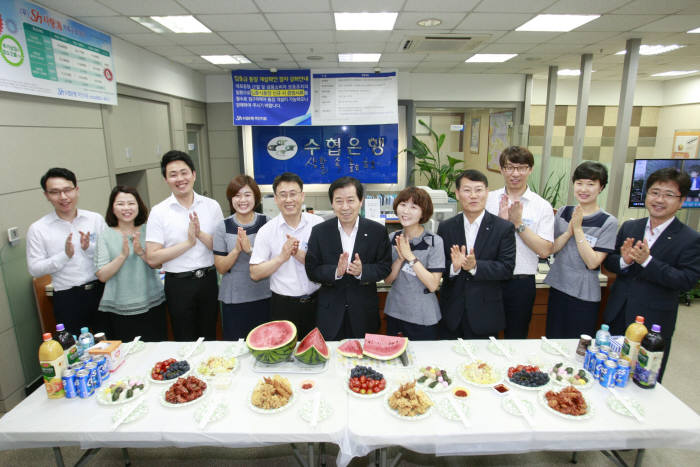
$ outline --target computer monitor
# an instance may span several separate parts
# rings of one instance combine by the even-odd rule
[[[635,159],[634,163],[629,200],[629,208],[645,207],[645,198],[647,186],[647,179],[652,173],[660,169],[665,168],[672,167],[684,172],[688,173],[691,178],[691,184],[690,191],[685,201],[682,206],[684,208],[700,208],[700,159]]]

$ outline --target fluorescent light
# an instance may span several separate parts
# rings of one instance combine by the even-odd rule
[[[213,64],[245,64],[252,63],[245,56],[241,55],[202,55],[201,57],[206,60]]]
[[[441,24],[442,22],[440,19],[436,18],[426,18],[428,19],[423,19],[419,20],[416,24],[419,26],[424,27],[435,27]]]
[[[343,53],[338,55],[339,62],[379,62],[381,57],[381,53]]]
[[[687,33],[700,33],[700,27],[687,31]]]
[[[676,50],[686,46],[675,44],[666,46],[662,45],[641,45],[639,51],[640,55],[656,55]],[[626,50],[623,50],[616,53],[615,55],[622,55],[626,54]]]
[[[582,15],[560,14],[541,14],[515,29],[517,31],[561,32],[568,32],[598,18],[601,15]]]
[[[386,13],[370,13],[364,12],[362,13],[334,13],[336,26],[336,30],[392,30],[398,15],[396,12]]]
[[[558,70],[557,74],[561,76],[580,76],[580,69],[560,69],[562,70]],[[595,70],[591,70],[591,72],[595,72]]]
[[[184,15],[182,16],[151,16],[151,18],[164,26],[174,33],[209,33],[213,32],[191,15]]]
[[[153,20],[149,17],[129,17],[134,21],[147,28],[155,33],[164,33],[168,31],[160,24]]]
[[[471,57],[464,62],[467,63],[499,63],[507,61],[519,54],[476,54]]]
[[[655,77],[662,77],[679,76],[696,73],[699,71],[697,70],[693,70],[689,71],[671,71],[653,74],[650,76]]]

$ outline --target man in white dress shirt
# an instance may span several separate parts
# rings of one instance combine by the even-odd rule
[[[150,264],[161,264],[165,272],[164,289],[174,337],[178,341],[192,341],[201,336],[209,340],[216,340],[216,324],[219,310],[217,277],[213,257],[213,234],[217,225],[224,219],[221,208],[217,201],[198,194],[193,190],[196,173],[192,159],[182,151],[172,150],[163,155],[161,165],[162,174],[172,191],[172,195],[153,207],[149,215],[146,233],[146,254]]]
[[[104,285],[95,277],[94,252],[96,236],[107,226],[101,215],[94,212],[78,209],[79,191],[75,174],[70,170],[63,168],[51,168],[42,177],[40,182],[46,198],[52,205],[55,210],[33,223],[27,233],[27,246],[26,250],[28,269],[31,275],[35,277],[51,274],[54,291],[53,298],[54,315],[57,323],[62,323],[71,334],[79,335],[81,326],[88,326],[93,333],[97,331],[107,331],[104,327],[106,321],[100,319],[103,314],[97,311]]]
[[[505,338],[520,339],[527,338],[535,297],[535,276],[540,258],[546,258],[553,252],[554,230],[554,216],[551,204],[528,188],[527,181],[534,165],[534,158],[531,152],[524,147],[512,146],[502,152],[499,159],[500,170],[505,182],[504,188],[489,192],[486,208],[487,211],[509,221],[514,225],[516,233],[516,260],[512,279],[504,283],[503,294],[504,306],[506,317]]]

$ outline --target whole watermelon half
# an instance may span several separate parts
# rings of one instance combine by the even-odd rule
[[[287,360],[294,350],[297,340],[297,330],[295,325],[289,321],[284,320],[282,321],[273,321],[262,324],[251,330],[246,339],[246,343],[251,353],[258,361],[266,363],[278,363]]]
[[[363,353],[369,357],[381,360],[390,360],[401,356],[407,348],[408,338],[367,333],[364,339]]]
[[[329,351],[326,343],[321,333],[318,328],[315,328],[305,336],[299,344],[294,354],[296,359],[306,364],[314,365],[323,363],[329,359]]]

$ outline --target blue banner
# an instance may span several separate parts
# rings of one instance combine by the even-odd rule
[[[364,183],[398,183],[398,124],[385,124],[381,125],[282,127],[252,127],[254,177],[258,184],[271,184],[276,176],[285,171],[293,172],[299,175],[305,184],[327,184],[342,176],[354,176]]]
[[[259,125],[282,126],[311,125],[311,101],[310,70],[279,70],[275,73],[265,70],[232,70],[233,90],[233,125]]]

